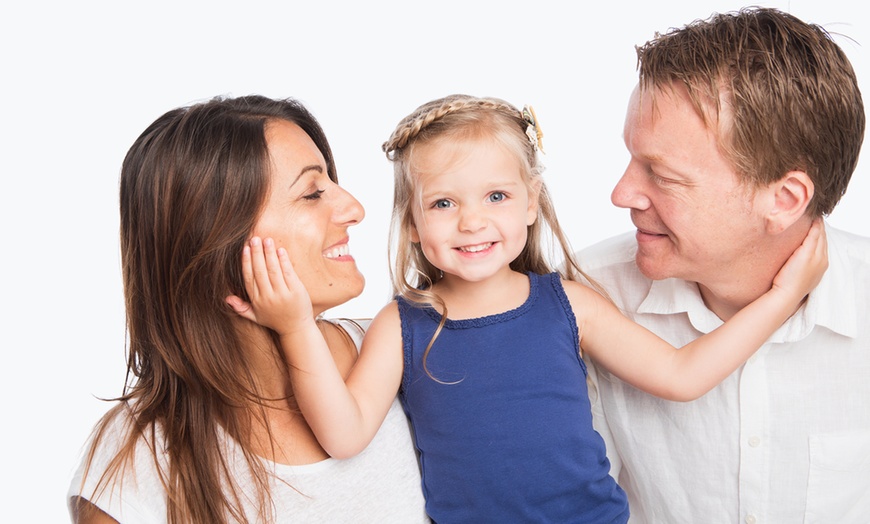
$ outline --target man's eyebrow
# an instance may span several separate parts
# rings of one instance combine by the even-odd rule
[[[664,158],[661,154],[657,153],[646,153],[638,156],[643,159],[649,162],[656,163],[661,163]]]

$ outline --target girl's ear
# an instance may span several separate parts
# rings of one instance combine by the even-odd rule
[[[420,239],[418,231],[415,225],[411,224],[409,227],[409,234],[410,238],[413,243],[419,243]]]
[[[804,216],[807,208],[814,194],[814,183],[804,171],[791,171],[768,187],[772,195],[772,204],[767,213],[766,220],[768,231],[775,234],[787,229]]]
[[[531,226],[536,221],[538,213],[540,194],[542,185],[542,181],[540,177],[536,177],[531,181],[530,185],[527,215],[527,226]]]

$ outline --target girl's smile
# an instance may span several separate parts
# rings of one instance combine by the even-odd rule
[[[519,256],[525,246],[529,226],[536,220],[538,202],[532,197],[523,179],[520,162],[495,140],[482,138],[468,142],[436,142],[419,147],[416,152],[415,173],[419,204],[414,207],[411,237],[413,242],[419,242],[426,259],[442,271],[445,279],[457,278],[464,281],[477,282],[510,272],[510,263]]]

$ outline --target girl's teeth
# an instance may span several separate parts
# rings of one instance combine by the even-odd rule
[[[491,242],[489,243],[481,244],[473,246],[467,246],[459,249],[464,252],[469,252],[473,253],[482,251],[489,248],[492,244]]]

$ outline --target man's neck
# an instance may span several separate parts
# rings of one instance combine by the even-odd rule
[[[785,232],[776,238],[771,238],[765,247],[763,255],[754,257],[755,263],[752,267],[743,268],[712,283],[698,283],[699,290],[706,306],[723,321],[727,321],[743,308],[771,289],[774,280],[781,268],[801,243],[808,229],[795,228],[794,232]]]
[[[743,308],[764,294],[772,287],[772,277],[756,279],[752,282],[741,281],[732,286],[720,286],[720,289],[714,289],[698,283],[700,294],[707,308],[724,321],[727,321]]]

